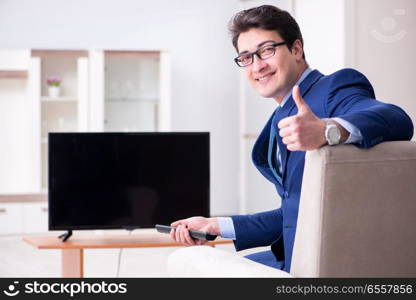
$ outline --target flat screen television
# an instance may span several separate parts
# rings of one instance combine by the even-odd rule
[[[198,133],[118,133],[49,133],[49,185],[48,189],[49,205],[49,230],[110,229],[124,228],[128,229],[153,227],[157,224],[169,224],[176,220],[198,215],[208,217],[210,213],[209,132]]]

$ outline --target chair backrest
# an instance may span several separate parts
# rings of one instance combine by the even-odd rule
[[[416,143],[407,141],[382,143],[370,149],[360,149],[352,145],[328,146],[307,153],[305,163],[296,235],[292,259],[291,275],[298,277],[416,277]]]

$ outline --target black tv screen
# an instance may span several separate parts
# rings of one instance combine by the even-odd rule
[[[49,133],[49,230],[140,228],[154,227],[155,224],[169,224],[173,221],[192,216],[209,216],[209,133]]]

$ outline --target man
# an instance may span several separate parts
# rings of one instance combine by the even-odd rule
[[[413,123],[403,110],[396,106],[375,100],[373,88],[364,75],[352,69],[344,69],[327,76],[322,75],[319,71],[310,69],[305,59],[302,36],[297,23],[288,13],[272,6],[265,5],[240,12],[230,21],[230,28],[233,44],[238,53],[236,63],[242,69],[253,88],[264,97],[273,98],[277,103],[277,107],[263,129],[254,146],[252,156],[254,164],[263,175],[274,184],[282,200],[281,207],[275,210],[249,215],[241,215],[228,218],[213,218],[193,217],[171,223],[178,228],[171,231],[171,236],[175,241],[190,245],[201,245],[203,241],[191,239],[188,229],[204,231],[234,239],[234,244],[237,250],[271,245],[271,250],[249,255],[247,258],[289,272],[296,229],[300,195],[306,150],[313,150],[325,145],[333,145],[351,143],[363,148],[371,147],[383,141],[402,140],[410,140],[413,134]]]

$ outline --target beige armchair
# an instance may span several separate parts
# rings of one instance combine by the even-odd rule
[[[306,157],[297,228],[290,274],[253,262],[235,253],[204,246],[182,248],[173,252],[168,259],[168,269],[171,276],[194,277],[286,277],[290,276],[299,277],[416,277],[416,142],[386,142],[369,149],[360,149],[352,145],[328,146],[315,151],[307,152]]]

